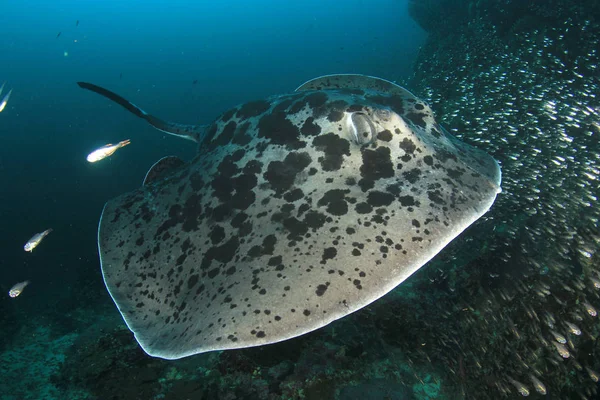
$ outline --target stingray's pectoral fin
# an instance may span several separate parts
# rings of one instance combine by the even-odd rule
[[[197,142],[198,142],[208,127],[205,125],[188,125],[175,123],[162,120],[149,114],[134,104],[117,94],[106,89],[90,83],[84,82],[77,82],[78,86],[101,95],[111,100],[120,105],[135,115],[146,120],[151,125],[155,128],[166,133]]]

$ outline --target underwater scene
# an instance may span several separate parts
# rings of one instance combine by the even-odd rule
[[[0,15],[0,221],[0,399],[331,400],[512,399],[599,399],[600,213],[600,3],[596,0],[316,0],[279,2],[271,0],[89,2],[28,0],[4,3]]]

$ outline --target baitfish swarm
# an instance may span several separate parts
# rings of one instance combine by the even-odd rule
[[[495,228],[494,236],[466,238],[480,243],[480,255],[468,259],[461,278],[449,278],[447,273],[429,278],[441,286],[452,289],[445,300],[456,305],[431,322],[443,333],[431,334],[431,341],[439,344],[427,352],[447,364],[457,383],[469,397],[481,399],[518,396],[534,390],[556,398],[593,398],[596,393],[597,370],[600,364],[591,351],[600,333],[596,310],[600,303],[600,234],[599,230],[600,208],[598,204],[600,171],[600,7],[597,1],[553,1],[549,4],[505,0],[456,3],[447,1],[411,2],[411,13],[431,34],[416,64],[411,86],[429,99],[445,124],[456,129],[458,137],[487,151],[500,161],[503,171],[503,192],[484,224]],[[436,26],[434,16],[446,12],[445,20]],[[470,337],[468,342],[455,343],[452,338]],[[466,258],[457,251],[452,256]]]

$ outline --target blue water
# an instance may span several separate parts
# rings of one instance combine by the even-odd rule
[[[161,118],[184,123],[207,123],[238,103],[291,91],[308,79],[331,73],[362,73],[402,81],[411,74],[411,65],[426,35],[407,14],[405,0],[291,1],[150,1],[54,2],[38,1],[3,2],[0,17],[0,83],[6,81],[5,93],[12,87],[13,95],[0,117],[0,290],[5,294],[16,281],[31,280],[23,295],[16,299],[1,295],[0,300],[15,318],[29,320],[41,318],[49,312],[63,315],[84,302],[111,302],[102,283],[96,246],[97,221],[106,200],[140,186],[147,169],[158,159],[170,153],[189,160],[196,152],[194,144],[163,134],[107,100],[78,88],[75,81],[93,82],[114,91]],[[133,144],[98,164],[87,164],[85,157],[95,147],[129,138]],[[31,255],[21,249],[32,234],[51,227],[55,230]]]

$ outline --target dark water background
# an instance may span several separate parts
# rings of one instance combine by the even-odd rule
[[[105,86],[161,118],[184,123],[207,123],[238,103],[292,91],[303,82],[317,76],[334,73],[362,73],[394,80],[406,79],[425,34],[407,14],[405,1],[377,0],[279,2],[274,0],[201,2],[193,1],[153,1],[51,2],[39,1],[4,2],[0,14],[0,82],[6,81],[5,92],[14,89],[6,109],[0,114],[0,291],[5,294],[14,283],[26,280],[33,282],[18,299],[1,296],[2,309],[11,316],[10,323],[17,326],[23,321],[68,313],[82,303],[111,302],[102,282],[96,248],[96,225],[105,201],[139,186],[148,168],[158,159],[170,153],[189,160],[196,152],[194,144],[160,133],[112,103],[80,89],[74,82],[86,81]],[[110,159],[91,165],[84,159],[91,149],[128,138],[133,142]],[[31,255],[21,249],[32,234],[51,227],[55,230]]]

